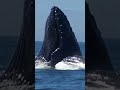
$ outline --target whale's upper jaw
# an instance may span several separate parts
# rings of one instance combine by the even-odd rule
[[[63,12],[56,6],[53,6],[51,10],[51,13],[55,14],[53,15],[56,16],[56,14],[61,13],[59,12]]]
[[[45,57],[46,60],[49,61],[51,60],[51,54],[59,47],[60,43],[60,37],[59,39],[60,36],[58,31],[58,27],[56,18],[56,14],[59,13],[60,9],[59,11],[58,7],[55,7],[55,6],[51,8],[51,11],[47,19],[45,29],[45,34],[43,44],[39,54],[38,53],[38,58],[40,56]]]
[[[53,17],[54,20],[57,21],[63,18],[64,17],[65,17],[64,13],[56,6],[53,6],[51,9],[51,11],[49,17]],[[64,20],[63,21],[64,23]]]
[[[57,17],[57,15],[58,13],[62,11],[56,6],[53,6],[51,9],[51,11],[49,17],[52,17],[55,21]]]

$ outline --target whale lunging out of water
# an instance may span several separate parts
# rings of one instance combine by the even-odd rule
[[[42,47],[37,57],[37,58],[44,57],[44,59],[48,62],[51,67],[53,67],[59,62],[63,60],[63,58],[65,58],[69,56],[82,56],[81,53],[78,42],[77,43],[77,39],[76,39],[69,22],[67,19],[67,18],[64,14],[58,7],[54,6],[53,6],[51,10],[50,14],[47,19],[45,30],[45,35]]]
[[[85,34],[86,38],[85,36],[86,46],[85,45],[86,49],[86,67],[87,65],[86,71],[88,72],[90,71],[103,70],[113,71],[114,69],[111,62],[108,51],[106,45],[102,36],[102,32],[101,34],[100,31],[97,26],[95,19],[89,8],[89,6],[86,1],[85,6],[85,31],[86,31]]]
[[[14,54],[12,59],[7,69],[3,74],[0,79],[1,83],[4,80],[10,80],[18,82],[20,84],[27,84],[25,83],[32,85],[33,85],[35,81],[34,80],[34,69],[35,71],[34,65],[35,61],[34,56],[34,51],[35,35],[35,23],[34,25],[35,19],[35,13],[34,0],[25,0],[24,8],[23,23],[20,35],[16,49],[15,54]]]

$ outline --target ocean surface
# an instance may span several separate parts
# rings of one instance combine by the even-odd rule
[[[36,84],[35,88],[40,90],[81,90],[85,89],[83,84],[81,83],[84,83],[84,70],[77,70],[73,71],[75,70],[70,71],[58,70],[35,70],[36,76],[35,78]],[[17,45],[18,37],[0,37],[0,71],[5,69],[6,67],[9,63],[12,58],[12,56],[13,56]],[[109,55],[114,67],[115,67],[116,70],[120,70],[120,64],[119,66],[120,60],[120,39],[108,39],[104,41],[106,42],[105,43],[107,47]],[[35,55],[37,55],[38,54],[42,44],[40,43],[42,42],[35,42],[36,46],[35,47]],[[80,43],[80,46],[83,56],[85,56],[85,50],[84,52],[85,45],[84,43]]]
[[[85,90],[85,70],[63,70],[47,69],[36,69],[35,72],[35,89],[38,90]],[[42,42],[38,41],[36,41],[35,44],[35,54],[36,56],[39,52],[42,45]],[[79,43],[80,48],[83,56],[85,56],[85,43],[81,42],[82,43]]]

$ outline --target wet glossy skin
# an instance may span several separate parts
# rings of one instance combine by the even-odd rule
[[[74,34],[68,20],[67,21],[67,17],[64,14],[58,7],[54,6],[55,7],[52,7],[50,14],[47,19],[45,30],[45,35],[43,44],[39,54],[38,57],[41,56],[45,58],[49,63],[50,60],[50,64],[53,68],[54,67],[56,63],[60,62],[64,58],[68,56],[72,56],[77,55],[81,56],[81,52],[78,44]]]

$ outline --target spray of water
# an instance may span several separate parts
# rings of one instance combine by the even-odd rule
[[[65,58],[60,62],[55,65],[55,69],[60,70],[82,70],[80,69],[84,70],[85,68],[84,58],[83,57],[79,57],[73,56],[75,57],[67,57]],[[48,64],[49,62],[46,61],[44,57],[37,58],[36,56],[35,67],[35,69],[49,69],[52,67],[48,66]]]

